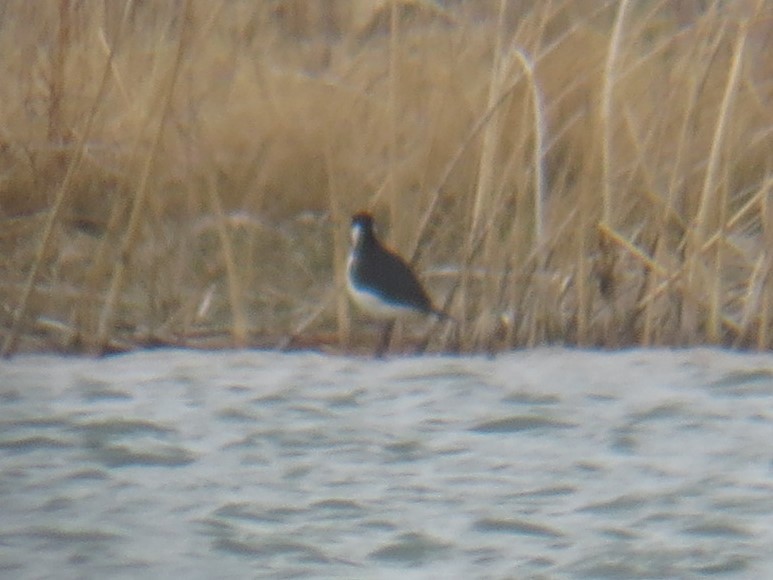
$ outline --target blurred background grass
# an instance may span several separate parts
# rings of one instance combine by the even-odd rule
[[[457,328],[434,329],[412,321],[397,335],[395,348],[408,348],[428,332],[433,350],[492,351],[552,342],[590,346],[719,344],[766,349],[772,345],[773,269],[773,5],[763,0],[530,1],[524,0],[231,0],[225,1],[7,0],[0,5],[0,270],[0,318],[4,353],[36,349],[97,352],[161,344],[213,346],[306,346],[355,349],[371,343],[374,329],[351,310],[342,289],[350,213],[371,208],[390,244],[416,260],[432,295],[460,321]]]

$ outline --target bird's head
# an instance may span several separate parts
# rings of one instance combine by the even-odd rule
[[[351,239],[353,246],[357,246],[365,236],[372,236],[374,231],[374,218],[369,212],[361,211],[353,215],[351,223]]]

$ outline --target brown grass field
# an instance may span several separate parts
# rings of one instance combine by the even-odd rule
[[[773,347],[773,4],[768,0],[223,0],[7,0],[0,4],[0,307],[2,354],[33,350],[97,353],[151,346],[318,348],[331,351],[365,351],[375,344],[377,329],[351,308],[343,288],[349,216],[358,209],[373,210],[389,243],[416,263],[430,292],[459,323],[404,322],[393,339],[393,351],[409,351],[428,341],[430,351],[493,352],[548,343],[607,347],[708,344],[757,349]]]

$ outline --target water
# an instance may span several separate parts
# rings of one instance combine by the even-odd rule
[[[598,352],[540,348],[490,359],[433,357],[377,361],[318,355],[251,352],[209,353],[161,350],[96,360],[26,355],[0,363],[0,576],[4,578],[556,578],[634,578],[773,577],[773,357],[711,350]]]

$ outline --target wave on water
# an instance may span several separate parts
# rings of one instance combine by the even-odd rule
[[[494,358],[437,356],[376,361],[302,353],[151,351],[92,360],[28,354],[0,364],[0,574],[18,578],[68,578],[128,576],[208,578],[281,577],[337,577],[506,578],[510,577],[637,578],[736,575],[761,578],[773,576],[773,356],[707,349],[604,352],[546,348],[512,353]]]

